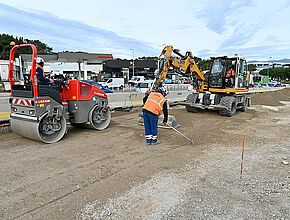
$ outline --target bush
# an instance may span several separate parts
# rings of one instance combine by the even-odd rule
[[[272,68],[268,69],[264,69],[260,71],[260,75],[267,75],[269,70],[269,76],[272,78],[280,78],[282,80],[286,80],[284,79],[290,78],[290,68],[282,69],[284,68]]]

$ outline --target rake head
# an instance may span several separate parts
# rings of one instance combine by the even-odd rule
[[[193,147],[195,144],[193,140],[189,140]]]

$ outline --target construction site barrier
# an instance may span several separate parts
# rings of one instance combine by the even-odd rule
[[[118,92],[114,93],[110,93],[106,94],[108,95],[109,106],[111,110],[118,109],[138,107],[142,106],[143,102],[143,99],[145,95],[144,93],[124,92]],[[9,97],[0,97],[0,122],[9,120],[10,116],[10,114]],[[170,91],[169,95],[167,97],[170,103],[178,101],[184,101],[188,95],[192,92],[190,91]]]
[[[117,109],[128,108],[138,107],[142,106],[143,102],[144,93],[126,92],[117,92],[115,93],[110,93],[106,94],[108,95],[109,106],[111,110]],[[171,84],[173,85],[165,85],[168,86],[169,93],[167,97],[169,104],[172,103],[179,101],[184,101],[186,98],[192,91],[188,90],[177,90],[183,88],[183,87],[187,89],[189,85],[179,84],[181,85],[175,84]],[[0,122],[4,121],[8,121],[10,117],[10,113],[9,98],[7,94],[7,97],[1,97],[0,95]],[[268,91],[276,91],[284,88],[253,88],[247,93],[262,93]]]
[[[123,92],[125,93],[111,93],[107,94],[108,96],[109,105],[112,111],[113,110],[119,108],[129,108],[142,106],[143,102],[143,99],[145,95],[144,93]],[[169,104],[175,102],[180,101],[184,101],[186,98],[191,92],[192,91],[184,90],[181,90],[177,91],[169,91],[167,98],[169,102]]]

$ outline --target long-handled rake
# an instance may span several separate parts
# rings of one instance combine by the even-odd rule
[[[166,123],[167,127],[168,126],[179,134],[181,135],[189,141],[192,145],[193,147],[194,145],[194,141],[189,138],[175,128],[170,125],[171,124]]]

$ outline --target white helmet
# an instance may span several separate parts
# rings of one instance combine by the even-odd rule
[[[37,57],[36,62],[38,64],[39,64],[43,63],[44,65],[44,59],[40,57]]]
[[[162,86],[159,90],[162,94],[163,93],[164,96],[168,95],[168,89],[167,91],[166,87]]]

